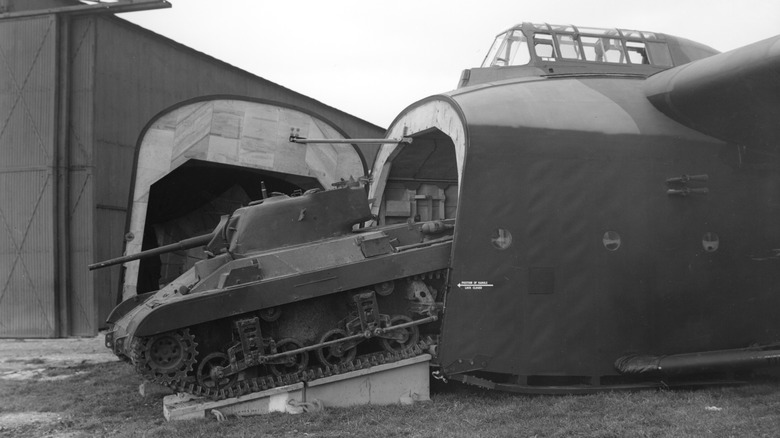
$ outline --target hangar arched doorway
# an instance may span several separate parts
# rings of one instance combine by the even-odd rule
[[[329,122],[302,110],[271,102],[231,99],[209,99],[183,104],[166,111],[151,121],[141,136],[135,162],[132,206],[129,221],[125,254],[129,255],[191,237],[211,232],[222,216],[253,200],[261,198],[261,182],[268,193],[279,192],[290,195],[312,188],[330,188],[332,184],[343,179],[358,178],[366,174],[365,163],[358,149],[350,144],[328,144],[306,145],[288,142],[291,133],[304,137],[342,139],[346,137],[342,131]],[[176,277],[206,255],[198,248],[125,264],[123,298],[154,290]]]

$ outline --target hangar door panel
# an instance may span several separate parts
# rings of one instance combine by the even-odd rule
[[[0,90],[0,182],[0,337],[52,337],[57,335],[55,263],[55,206],[53,169],[55,162],[55,59],[55,20],[51,17],[0,22]]]

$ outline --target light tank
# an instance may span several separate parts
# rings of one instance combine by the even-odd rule
[[[106,346],[119,356],[133,364],[139,374],[152,381],[186,392],[218,399],[410,357],[427,351],[435,342],[449,260],[453,227],[452,221],[439,221],[360,229],[360,225],[371,218],[365,189],[361,185],[325,191],[311,190],[295,198],[279,194],[250,204],[223,218],[215,232],[163,248],[92,265],[97,268],[203,244],[209,256],[166,287],[118,306],[110,315]]]

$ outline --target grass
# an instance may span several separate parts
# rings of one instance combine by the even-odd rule
[[[327,408],[322,412],[297,415],[275,414],[244,418],[234,418],[218,423],[214,419],[166,422],[162,415],[162,395],[141,397],[137,390],[141,381],[127,364],[115,362],[46,371],[53,375],[69,372],[74,376],[64,380],[44,381],[37,380],[17,381],[0,380],[0,419],[5,414],[28,412],[57,413],[56,421],[6,427],[0,429],[0,436],[43,436],[68,438],[102,436],[111,437],[338,437],[723,437],[775,437],[780,435],[780,383],[771,382],[735,387],[708,388],[691,391],[672,390],[610,393],[582,396],[526,396],[479,390],[449,385],[433,393],[431,402],[417,403],[411,406],[363,406],[352,408]]]

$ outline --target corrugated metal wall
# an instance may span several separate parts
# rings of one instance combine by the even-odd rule
[[[94,241],[101,239],[101,234],[109,232],[101,223],[98,227],[94,217],[94,152],[95,110],[94,99],[96,32],[93,20],[74,19],[68,21],[67,41],[62,42],[68,46],[68,63],[61,68],[69,68],[65,75],[69,82],[67,115],[69,160],[69,194],[68,198],[70,227],[68,264],[70,283],[70,290],[67,306],[68,336],[87,336],[96,334],[100,325],[97,298],[94,292],[92,275],[88,272],[87,265],[92,263]],[[96,275],[95,281],[106,273]]]
[[[383,129],[110,15],[49,16],[0,20],[0,337],[88,336],[96,334],[119,297],[119,266],[89,273],[87,264],[116,256],[122,251],[136,142],[145,124],[160,112],[181,101],[212,94],[246,96],[282,102],[312,111],[343,129],[351,137],[382,137]]]
[[[57,26],[53,16],[40,17],[0,22],[0,158],[0,279],[0,336],[50,337],[58,335],[56,260],[57,243],[55,235],[56,199],[56,134],[57,76],[56,72],[57,50]]]

